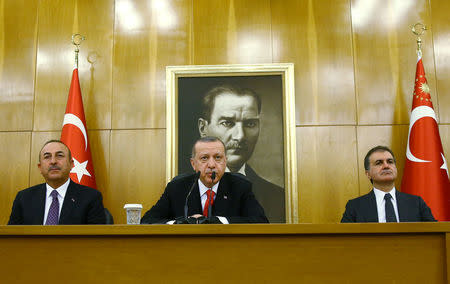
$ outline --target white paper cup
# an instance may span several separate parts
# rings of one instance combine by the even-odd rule
[[[125,211],[126,209],[127,219],[127,224],[132,224],[137,225],[135,224],[140,224],[141,212],[143,207],[142,204],[125,204],[124,207]]]

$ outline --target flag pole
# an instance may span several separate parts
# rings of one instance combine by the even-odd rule
[[[72,44],[75,45],[75,66],[78,70],[78,61],[79,47],[84,39],[85,41],[85,37],[83,35],[79,34],[72,34]]]
[[[417,36],[417,53],[420,58],[422,57],[422,52],[421,48],[422,46],[422,41],[420,36],[422,36],[427,29],[427,27],[423,24],[419,22],[411,26],[411,29],[413,33]]]

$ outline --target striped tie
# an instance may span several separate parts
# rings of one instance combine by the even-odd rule
[[[59,221],[59,207],[58,192],[55,190],[54,189],[51,193],[51,195],[53,199],[50,207],[48,212],[47,219],[45,223],[45,225],[58,225]]]

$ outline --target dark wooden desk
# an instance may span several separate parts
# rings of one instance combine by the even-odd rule
[[[118,283],[224,283],[447,283],[447,276],[450,266],[448,259],[450,251],[450,223],[402,223],[398,224],[302,224],[294,225],[282,224],[248,225],[144,225],[128,226],[124,225],[84,226],[0,226],[0,283],[7,283]]]

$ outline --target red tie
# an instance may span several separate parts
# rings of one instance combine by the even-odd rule
[[[207,196],[207,200],[204,207],[203,211],[203,215],[206,217],[208,217],[208,212],[209,204],[213,205],[214,201],[214,197],[215,193],[210,189],[209,188],[206,192]]]

